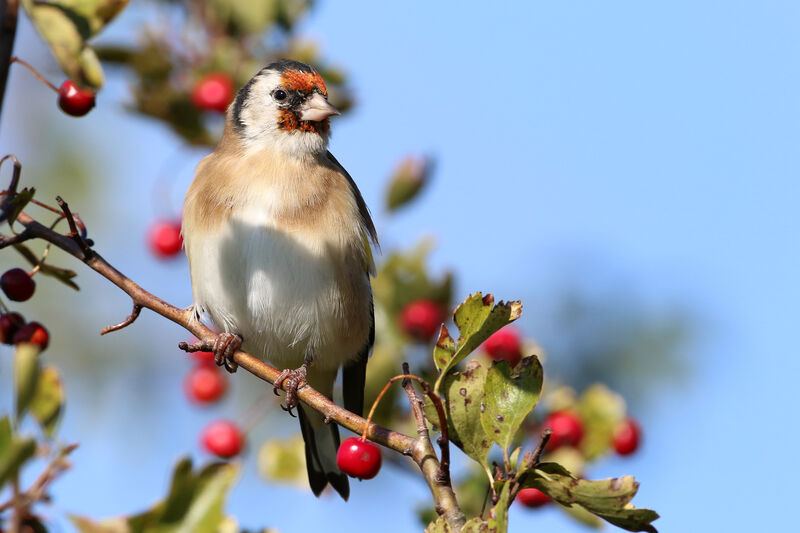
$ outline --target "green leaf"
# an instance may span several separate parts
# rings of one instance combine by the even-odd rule
[[[55,278],[75,290],[79,290],[78,285],[71,280],[78,275],[73,270],[53,266],[47,263],[40,264],[40,258],[29,248],[24,244],[20,243],[14,245],[14,249],[20,253],[32,266],[40,265],[39,270],[39,274]]]
[[[443,516],[439,516],[435,522],[429,523],[425,530],[425,533],[451,533],[452,531],[447,521]]]
[[[238,473],[238,466],[226,463],[212,463],[196,473],[192,472],[192,461],[188,458],[179,462],[174,473],[169,495],[163,504],[158,505],[152,510],[133,517],[129,521],[132,530],[166,532],[181,531],[201,533],[216,533],[225,519],[223,509],[226,496]]]
[[[508,508],[510,504],[510,493],[511,483],[504,481],[495,482],[495,489],[498,493],[498,500],[494,507],[489,511],[488,524],[488,530],[492,533],[506,533],[508,524]]]
[[[4,202],[3,211],[6,215],[9,225],[13,225],[19,215],[33,198],[35,194],[35,188],[31,187],[29,188],[25,188],[13,196],[8,202]]]
[[[507,361],[495,361],[488,371],[484,390],[483,409],[481,415],[481,423],[485,432],[507,453],[514,437],[527,416],[533,409],[539,400],[543,379],[543,368],[535,355],[522,359],[518,365],[512,368]]]
[[[132,530],[125,519],[121,517],[98,521],[82,516],[69,514],[68,517],[73,526],[81,533],[132,533],[138,530]]]
[[[53,366],[45,366],[41,371],[39,376],[35,394],[30,405],[30,412],[42,427],[46,436],[52,437],[62,410],[64,399],[64,391],[58,371]]]
[[[522,303],[518,301],[506,303],[501,301],[495,306],[494,297],[490,294],[483,296],[480,292],[470,296],[456,308],[454,319],[460,335],[452,354],[442,350],[433,360],[440,373],[433,390],[438,391],[444,376],[456,365],[465,358],[492,334],[521,316],[522,310]]]
[[[386,194],[386,206],[389,211],[393,211],[413,200],[427,183],[430,175],[432,171],[433,163],[430,158],[422,157],[412,157],[410,156],[403,159],[399,164],[391,177],[388,190]]]
[[[86,41],[97,33],[126,6],[129,0],[52,0],[46,3],[39,3],[32,0],[22,0],[22,6],[38,32],[49,45],[61,68],[68,77],[80,84],[99,89],[104,83],[102,68],[96,54]]]
[[[484,391],[487,374],[487,370],[476,361],[470,361],[464,372],[458,372],[448,375],[443,385],[443,404],[448,421],[449,439],[469,456],[481,464],[490,478],[492,477],[488,459],[489,452],[493,444],[491,437],[486,434],[481,424],[481,407],[484,400]],[[426,399],[425,414],[429,421],[438,426],[439,420],[435,409],[430,401]]]
[[[11,444],[12,438],[12,432],[10,420],[9,416],[5,416],[0,419],[0,457],[4,453],[7,447]]]
[[[480,518],[474,517],[466,522],[466,523],[461,530],[461,533],[487,533],[489,529],[488,523]]]
[[[303,441],[301,435],[296,435],[287,439],[268,439],[261,447],[258,454],[258,470],[260,475],[267,480],[294,484],[303,487],[307,486],[307,476]]]
[[[542,491],[559,503],[565,506],[577,505],[619,527],[629,531],[643,531],[655,533],[656,529],[650,524],[660,516],[656,512],[648,509],[637,509],[630,504],[638,489],[638,484],[632,476],[593,481],[576,478],[557,463],[542,463],[523,480],[522,487],[535,487]]]
[[[18,421],[22,418],[34,396],[38,380],[39,370],[38,355],[40,351],[36,345],[25,343],[17,345],[14,356],[15,395],[16,399],[16,416]]]
[[[575,407],[579,414],[583,423],[585,432],[580,445],[581,452],[585,455],[586,459],[590,461],[603,454],[608,452],[612,444],[613,432],[617,425],[625,419],[626,411],[625,401],[619,394],[612,391],[606,386],[602,384],[596,384],[589,387],[584,391]]]
[[[22,464],[34,455],[36,448],[36,444],[34,440],[30,438],[23,439],[19,438],[13,438],[4,446],[4,450],[0,451],[0,487],[11,477],[17,472]]]

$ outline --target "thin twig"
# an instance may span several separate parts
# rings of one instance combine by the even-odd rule
[[[71,211],[67,203],[59,196],[57,196],[56,201],[63,212],[68,222],[70,228],[70,232],[67,236],[73,239],[79,246],[86,257],[90,257],[93,253],[83,236],[85,229],[85,225],[81,222],[84,231],[78,231],[78,222],[76,221],[76,217]]]
[[[100,333],[100,335],[104,335],[111,332],[120,330],[126,327],[134,322],[138,317],[142,309],[141,305],[134,303],[132,312],[126,319],[121,322],[117,324],[108,326],[103,329]]]
[[[55,92],[59,92],[59,88],[57,87],[41,74],[31,65],[27,62],[15,56],[10,59],[9,63],[19,63],[32,73],[37,79],[49,87]]]

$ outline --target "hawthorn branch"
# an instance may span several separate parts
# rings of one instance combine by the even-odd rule
[[[186,329],[203,343],[212,345],[217,334],[198,319],[192,307],[184,309],[176,307],[147,291],[114,267],[90,246],[89,240],[84,237],[85,227],[72,213],[66,203],[59,197],[58,202],[70,226],[70,233],[66,235],[57,232],[39,222],[23,211],[17,216],[17,222],[25,228],[19,235],[12,237],[0,236],[0,249],[27,240],[37,238],[52,244],[81,261],[127,294],[133,302],[133,312],[122,323],[103,329],[104,333],[120,329],[134,322],[142,308],[149,309]],[[443,465],[439,462],[429,438],[414,438],[371,422],[343,408],[309,386],[297,390],[298,397],[303,403],[319,412],[326,418],[357,434],[363,435],[370,440],[412,458],[417,464],[432,492],[437,512],[445,517],[453,530],[458,531],[465,522],[465,517],[458,505],[450,482],[448,469],[449,453],[445,440],[442,449]],[[280,374],[279,370],[252,355],[240,350],[232,358],[240,366],[257,377],[273,385]],[[78,225],[83,226],[83,231],[78,231]],[[437,409],[441,409],[441,401]]]

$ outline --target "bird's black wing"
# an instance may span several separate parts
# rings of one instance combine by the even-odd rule
[[[375,334],[374,308],[372,300],[370,301],[370,329],[367,343],[364,346],[358,353],[357,357],[345,364],[342,369],[342,377],[343,379],[342,388],[344,407],[348,410],[363,417],[364,392],[366,377],[366,368],[368,359],[374,342]]]

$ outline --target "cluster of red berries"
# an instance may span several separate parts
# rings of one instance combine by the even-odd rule
[[[198,405],[210,405],[220,401],[227,389],[227,382],[222,371],[214,364],[214,355],[210,352],[199,351],[192,353],[193,367],[186,376],[184,382],[184,391],[190,401]],[[212,422],[203,429],[200,438],[201,444],[208,452],[222,458],[231,458],[241,453],[245,442],[244,434],[236,423],[228,420],[222,419]]]
[[[0,315],[0,342],[11,345],[22,343],[29,343],[37,345],[42,350],[46,349],[49,343],[49,332],[38,322],[34,321],[26,323],[22,315],[14,311]],[[4,273],[0,278],[0,288],[10,300],[21,302],[31,298],[35,290],[35,283],[28,273],[18,267]]]
[[[574,412],[567,410],[550,413],[543,423],[543,427],[551,429],[551,435],[545,450],[552,451],[563,446],[579,447],[584,435],[584,428],[580,417]],[[641,435],[641,428],[633,418],[628,417],[617,426],[613,433],[612,446],[619,455],[625,456],[634,453],[638,448]],[[526,488],[519,491],[516,499],[523,505],[530,508],[540,507],[552,501],[546,494],[535,488]]]

